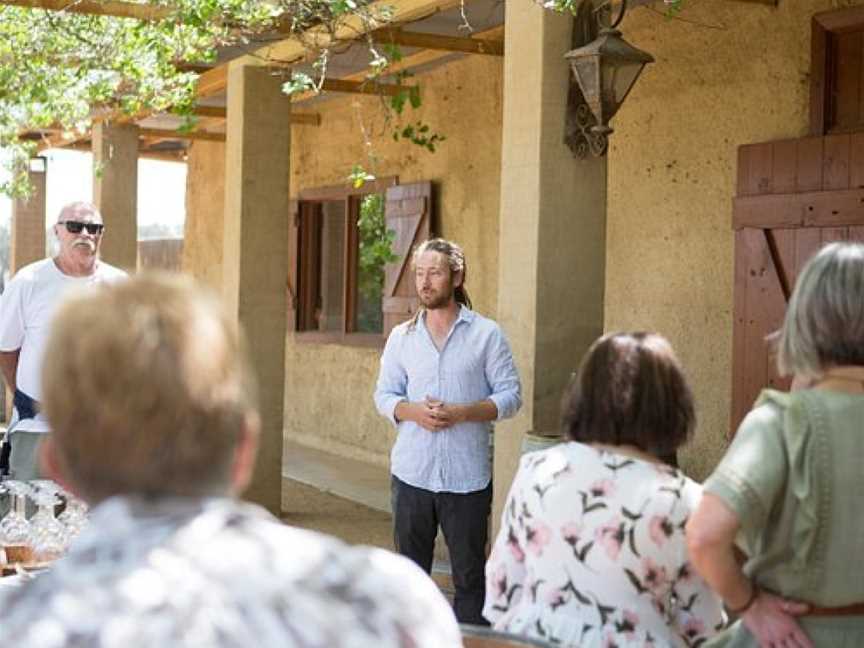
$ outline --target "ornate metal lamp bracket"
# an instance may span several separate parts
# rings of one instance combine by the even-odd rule
[[[564,143],[569,147],[574,156],[585,160],[589,155],[597,157],[605,155],[608,144],[608,137],[604,129],[600,128],[577,83],[572,74],[568,74],[569,84],[567,107],[565,123]],[[574,49],[595,39],[598,32],[598,20],[592,0],[584,0],[574,16],[571,45]]]
[[[604,156],[607,150],[608,140],[607,134],[598,128],[596,121],[577,84],[571,78],[566,120],[564,141],[576,158],[585,159],[589,154],[595,157]]]

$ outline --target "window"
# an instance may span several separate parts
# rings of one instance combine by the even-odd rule
[[[813,18],[812,29],[811,92],[811,134],[816,135],[864,131],[864,6],[815,14]]]
[[[288,281],[289,303],[288,328],[297,332],[300,340],[379,346],[392,326],[410,316],[417,308],[410,274],[404,272],[413,244],[427,238],[431,194],[429,183],[396,186],[394,178],[365,184],[363,188],[332,187],[303,191],[293,206],[289,253],[294,259]]]

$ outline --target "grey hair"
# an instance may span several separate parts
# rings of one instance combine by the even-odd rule
[[[839,365],[864,365],[864,245],[857,243],[832,243],[822,248],[805,266],[799,276],[788,306],[780,336],[777,360],[780,373],[784,375],[794,374],[810,378],[818,377],[827,367]]]

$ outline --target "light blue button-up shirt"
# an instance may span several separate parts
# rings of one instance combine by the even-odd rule
[[[467,403],[489,399],[496,404],[499,420],[513,416],[521,405],[521,386],[508,342],[497,323],[462,306],[442,350],[438,351],[425,324],[425,313],[421,316],[412,330],[407,322],[393,328],[382,354],[380,372],[375,393],[377,410],[397,427],[398,436],[391,453],[391,473],[409,485],[436,492],[465,493],[484,489],[492,479],[489,453],[490,422],[464,422],[440,431],[429,431],[410,421],[396,421],[394,414],[397,404],[402,401],[419,402],[429,397],[451,404]]]

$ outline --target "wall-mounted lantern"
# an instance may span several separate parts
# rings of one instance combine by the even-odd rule
[[[583,158],[589,149],[596,156],[602,155],[606,149],[608,135],[613,132],[608,123],[623,103],[647,63],[654,62],[653,56],[628,44],[616,28],[623,18],[626,8],[626,0],[623,0],[620,14],[612,26],[601,28],[596,39],[586,45],[572,50],[565,54],[586,103],[576,106],[576,122],[589,146],[581,145],[578,150],[568,141],[576,154]],[[594,119],[589,120],[586,105]]]

